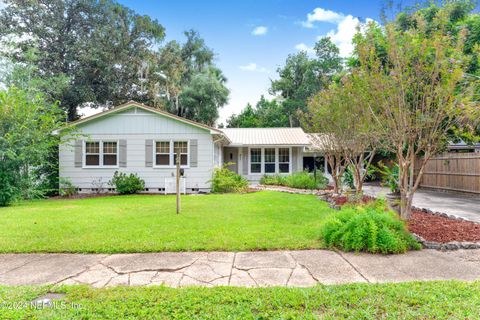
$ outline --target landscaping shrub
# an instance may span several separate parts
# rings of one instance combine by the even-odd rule
[[[59,188],[58,192],[60,196],[65,197],[69,197],[74,195],[77,194],[77,189],[69,179],[65,178],[60,178],[59,181]]]
[[[278,175],[264,175],[260,180],[260,184],[267,185],[273,185],[286,186],[286,176]]]
[[[403,253],[411,249],[420,250],[420,245],[407,230],[405,224],[399,219],[395,213],[385,210],[385,206],[383,202],[378,201],[364,206],[350,207],[346,207],[331,216],[323,225],[321,231],[322,238],[327,246],[340,248],[345,251],[364,251],[374,253]]]
[[[245,178],[238,174],[226,168],[231,164],[227,163],[223,167],[214,169],[213,177],[211,181],[212,185],[212,192],[217,193],[245,192],[248,187],[248,182]]]
[[[11,204],[15,199],[20,197],[20,192],[18,184],[18,178],[16,175],[15,167],[11,161],[0,159],[0,207],[7,206]]]
[[[298,172],[288,175],[266,175],[261,178],[260,183],[266,185],[275,185],[284,186],[292,188],[305,189],[325,189],[328,183],[328,179],[320,172],[317,172],[316,179],[314,175],[315,174],[304,171],[302,172]]]
[[[115,186],[117,192],[121,194],[133,194],[139,191],[143,191],[145,186],[145,182],[136,174],[131,173],[130,175],[116,171],[112,179],[109,183],[110,185]]]

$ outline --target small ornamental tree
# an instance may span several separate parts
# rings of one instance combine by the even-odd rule
[[[314,145],[323,152],[324,156],[330,167],[333,181],[334,192],[338,193],[340,189],[343,174],[348,164],[348,157],[349,155],[345,146],[345,142],[347,139],[347,133],[348,121],[344,115],[345,106],[347,102],[344,95],[340,94],[342,90],[341,86],[333,85],[327,90],[321,91],[309,100],[308,105],[308,110],[302,119],[303,125],[308,131],[318,133],[312,136],[314,140]]]
[[[342,176],[347,166],[352,168],[356,192],[361,194],[364,181],[375,152],[378,135],[374,129],[371,114],[364,101],[365,96],[358,91],[363,89],[358,78],[348,75],[343,78],[339,84],[334,84],[326,90],[320,92],[311,99],[308,105],[308,112],[304,118],[304,125],[310,131],[319,132],[314,137],[319,148],[324,154],[327,161],[332,169],[332,176],[334,183],[334,189],[337,193],[342,180]]]
[[[478,104],[473,101],[475,79],[465,75],[464,70],[468,62],[463,53],[463,36],[453,36],[447,30],[447,20],[445,12],[439,10],[432,23],[435,28],[428,28],[424,20],[418,15],[413,16],[415,28],[401,31],[391,24],[386,25],[384,29],[372,23],[366,29],[363,34],[357,34],[355,41],[358,58],[358,76],[364,83],[363,93],[384,142],[383,148],[396,154],[399,167],[399,187],[401,195],[401,217],[406,220],[410,218],[413,196],[421,181],[426,163],[432,156],[442,151],[448,141],[448,132],[456,127],[467,127],[475,117],[478,121]],[[414,168],[415,160],[421,156],[418,168]]]

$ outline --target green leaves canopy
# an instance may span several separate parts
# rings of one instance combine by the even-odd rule
[[[111,0],[96,1],[92,0],[43,0],[33,1],[5,0],[7,6],[0,14],[0,36],[4,42],[11,40],[15,49],[4,53],[16,62],[25,62],[27,58],[26,53],[34,49],[36,54],[37,76],[44,78],[65,76],[70,79],[69,85],[60,93],[54,97],[68,113],[70,119],[77,118],[76,107],[90,101],[94,107],[115,104],[131,99],[143,100],[144,93],[139,90],[140,86],[137,74],[139,67],[151,54],[150,47],[164,38],[164,28],[156,21],[147,16],[139,15],[127,8]]]

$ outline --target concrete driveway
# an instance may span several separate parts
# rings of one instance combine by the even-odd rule
[[[432,211],[444,213],[475,222],[480,223],[480,195],[466,195],[427,190],[420,189],[415,193],[413,203],[415,207],[428,209]],[[376,185],[364,185],[364,193],[375,197],[382,196],[388,193],[390,189]]]
[[[462,250],[446,252],[431,250],[414,251],[399,255],[381,255],[342,253],[325,250],[306,250],[302,251],[230,252],[196,252],[125,254],[104,255],[98,254],[87,255],[77,254],[0,254],[0,285],[84,284],[99,287],[105,287],[123,285],[165,285],[173,287],[190,286],[238,286],[255,287],[278,286],[306,287],[318,284],[337,284],[361,282],[396,282],[420,280],[443,280],[454,279],[471,281],[480,279],[480,250]]]

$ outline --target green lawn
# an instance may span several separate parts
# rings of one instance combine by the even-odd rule
[[[0,318],[5,319],[188,319],[320,319],[328,318],[349,319],[480,319],[480,282],[469,283],[453,281],[415,282],[396,284],[361,284],[334,286],[319,286],[311,288],[240,288],[230,287],[202,288],[196,287],[176,289],[156,286],[148,287],[119,287],[107,289],[97,289],[73,286],[54,289],[50,287],[0,287]],[[68,293],[55,309],[36,309],[28,306],[30,301],[49,291]],[[15,304],[17,308],[9,309]]]
[[[303,195],[266,191],[246,194],[204,195],[182,196],[182,214],[175,215],[175,197],[143,195],[117,196],[72,200],[49,200],[29,201],[10,207],[0,209],[0,252],[55,252],[110,253],[127,252],[239,250],[294,249],[317,248],[322,247],[319,237],[320,226],[325,217],[333,211],[325,202],[317,200],[314,195]]]

